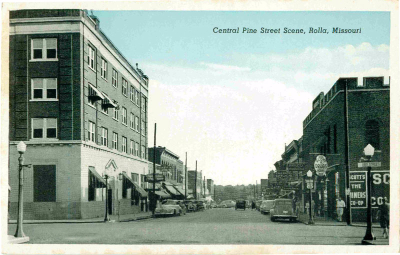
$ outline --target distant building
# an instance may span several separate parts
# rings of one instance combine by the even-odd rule
[[[214,183],[213,179],[207,179],[207,188],[209,192],[209,196],[210,194],[213,199],[215,198],[215,194]]]
[[[202,171],[197,171],[197,175],[195,170],[189,170],[187,171],[188,181],[188,196],[191,195],[195,198],[197,198],[198,199],[202,197],[203,184],[202,177]],[[196,179],[196,174],[197,176],[197,182]]]

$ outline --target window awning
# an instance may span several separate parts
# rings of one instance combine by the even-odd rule
[[[147,197],[148,195],[146,191],[140,186],[131,179],[126,173],[127,172],[122,172],[122,175],[126,178],[134,185],[135,189],[139,192],[141,197]]]
[[[103,98],[102,103],[103,107],[108,108],[118,108],[118,105],[114,102],[113,101],[113,100],[109,98],[106,94],[102,93],[104,97],[104,100]]]
[[[174,187],[173,185],[166,183],[164,183],[164,186],[167,191],[171,194],[177,196],[181,195]]]
[[[106,185],[106,181],[99,175],[95,169],[95,167],[91,166],[89,166],[89,171],[101,182],[105,185]]]
[[[168,194],[164,191],[156,191],[155,194],[163,198],[171,198],[171,195]]]
[[[98,100],[103,100],[105,98],[103,94],[104,93],[102,93],[95,87],[91,84],[89,82],[89,97],[93,100],[97,101]]]
[[[177,191],[183,195],[185,195],[185,191],[181,188],[178,186],[174,186],[174,187]]]

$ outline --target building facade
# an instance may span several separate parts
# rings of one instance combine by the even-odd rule
[[[320,93],[313,102],[313,109],[303,122],[303,151],[302,156],[307,169],[314,169],[314,163],[317,155],[324,155],[328,163],[328,169],[325,177],[317,177],[315,190],[313,198],[315,202],[317,215],[327,213],[329,217],[336,217],[336,202],[339,197],[346,200],[346,187],[350,186],[350,203],[352,221],[366,221],[366,168],[358,168],[358,163],[363,157],[363,150],[369,143],[376,149],[372,161],[381,162],[381,167],[374,168],[372,173],[373,183],[372,201],[373,215],[376,215],[378,205],[382,204],[384,198],[389,198],[390,172],[390,77],[360,77],[356,78],[340,78],[326,94]],[[346,165],[347,161],[349,172],[349,184],[346,183]],[[347,126],[345,112],[347,108]],[[346,132],[348,137],[348,141],[346,144]],[[345,158],[348,153],[348,162]]]
[[[215,200],[215,194],[214,183],[213,179],[207,179],[207,185],[208,193],[211,197],[211,198]]]
[[[187,171],[188,181],[188,196],[190,195],[197,199],[202,198],[203,196],[203,186],[202,171],[189,170]],[[197,182],[196,179],[196,175],[197,177]]]
[[[147,194],[143,189],[142,176],[148,172],[147,151],[148,91],[149,79],[137,66],[133,67],[100,29],[100,21],[83,10],[19,10],[10,12],[10,74],[9,78],[10,112],[9,120],[10,162],[9,181],[11,188],[10,200],[11,204],[10,213],[12,218],[16,216],[18,193],[18,155],[16,144],[20,141],[27,143],[26,163],[32,164],[32,168],[25,168],[24,197],[25,219],[66,219],[99,217],[104,216],[105,200],[107,195],[109,213],[132,213],[142,210],[141,202],[146,200]],[[106,176],[108,189],[105,188]]]

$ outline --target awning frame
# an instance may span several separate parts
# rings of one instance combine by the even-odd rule
[[[95,101],[102,100],[105,98],[102,92],[101,92],[95,87],[91,84],[89,82],[89,95],[88,95],[91,99]]]
[[[103,101],[102,99],[102,104],[104,108],[114,108],[118,109],[119,108],[116,102],[115,102],[111,99],[104,93],[102,93],[104,97]]]
[[[90,172],[100,181],[105,185],[106,185],[106,182],[102,176],[96,171],[94,166],[90,166],[88,167]]]
[[[124,172],[123,170],[122,175],[130,181],[135,188],[140,194],[141,197],[147,197],[148,195],[146,191],[140,186],[136,183],[127,175],[125,171]]]

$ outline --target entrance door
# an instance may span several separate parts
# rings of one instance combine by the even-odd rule
[[[108,195],[107,199],[108,207],[107,205],[108,209],[108,214],[111,215],[112,215],[112,189],[108,189]]]

